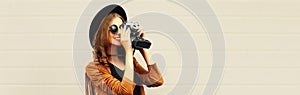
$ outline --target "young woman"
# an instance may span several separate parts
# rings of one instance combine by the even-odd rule
[[[109,14],[105,16],[101,22],[97,32],[95,35],[93,44],[94,52],[94,61],[89,63],[86,67],[86,95],[145,95],[143,85],[146,85],[148,87],[155,87],[159,86],[163,84],[163,79],[161,74],[156,64],[157,63],[150,63],[150,56],[147,50],[143,49],[139,50],[143,57],[147,65],[147,71],[142,67],[133,56],[134,50],[131,45],[130,36],[130,29],[125,29],[118,27],[126,21],[126,15],[124,11],[120,6],[116,5],[110,5],[112,6],[116,6]],[[142,33],[141,37],[146,37],[142,29],[139,29],[139,32],[143,32]],[[117,31],[112,31],[111,28],[118,28]]]

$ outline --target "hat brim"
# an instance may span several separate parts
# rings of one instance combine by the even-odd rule
[[[123,17],[124,20],[127,21],[127,17],[124,9],[120,6],[115,4],[110,4],[112,5],[109,5],[100,10],[93,19],[93,21],[91,23],[89,31],[89,38],[91,46],[94,47],[93,42],[95,35],[98,30],[99,26],[104,18],[109,14],[112,13],[116,13],[120,15],[122,17]]]

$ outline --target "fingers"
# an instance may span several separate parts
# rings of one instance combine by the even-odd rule
[[[124,28],[120,29],[123,31],[120,31],[121,42],[122,46],[126,49],[129,49],[131,46],[130,36],[130,32],[131,32],[129,28],[128,29]]]
[[[121,28],[120,34],[121,38],[121,41],[124,40],[122,41],[129,40],[130,36],[130,30],[125,28]]]
[[[143,28],[139,28],[138,31],[139,33],[140,31],[140,37],[145,38],[145,33]]]
[[[126,30],[126,35],[125,35],[128,39],[129,41],[130,37],[130,34],[131,32],[129,28],[127,29]]]
[[[144,29],[143,28],[139,28],[138,31],[139,32],[144,33]]]

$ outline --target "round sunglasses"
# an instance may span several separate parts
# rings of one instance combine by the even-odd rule
[[[111,33],[116,34],[118,33],[119,27],[116,25],[114,24],[109,27],[109,31],[111,31]]]

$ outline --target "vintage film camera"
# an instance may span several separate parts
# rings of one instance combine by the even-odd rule
[[[140,25],[136,22],[126,22],[122,24],[121,24],[119,28],[124,28],[129,29],[131,30],[130,39],[132,43],[132,47],[135,49],[142,49],[144,48],[149,49],[151,45],[151,42],[150,41],[145,39],[141,37],[139,36],[141,36],[141,32],[137,30],[139,30],[140,29]],[[118,30],[117,26],[113,26],[109,28],[111,29],[110,30],[113,32],[118,32]]]

